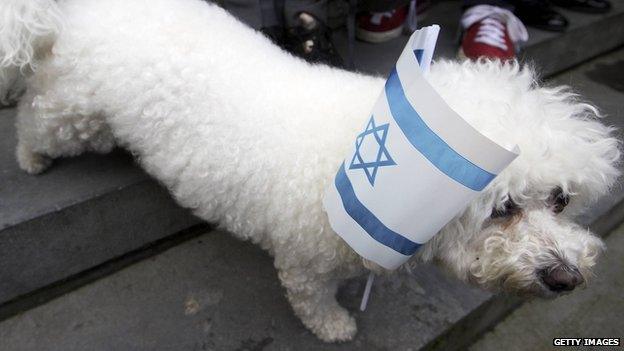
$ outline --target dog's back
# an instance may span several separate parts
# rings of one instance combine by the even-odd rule
[[[25,169],[41,170],[28,164],[38,152],[52,157],[77,154],[87,149],[110,150],[109,127],[116,142],[132,151],[147,171],[167,186],[181,204],[192,209],[204,219],[220,223],[241,236],[258,240],[267,232],[286,231],[274,227],[297,213],[306,214],[308,225],[319,228],[324,222],[322,209],[318,205],[325,186],[351,143],[350,138],[366,118],[383,84],[383,80],[319,65],[313,66],[282,51],[260,34],[240,23],[222,9],[198,0],[65,0],[58,4],[65,23],[55,42],[52,55],[41,60],[23,102],[19,129],[24,131],[18,156]],[[66,134],[62,143],[56,141],[61,128]],[[91,140],[101,141],[89,146]]]

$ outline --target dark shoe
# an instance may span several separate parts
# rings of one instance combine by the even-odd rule
[[[287,50],[311,63],[323,63],[337,67],[344,67],[343,61],[336,51],[331,38],[331,31],[326,25],[310,14],[303,12],[298,16],[298,26],[290,28],[286,31],[286,37],[284,42],[284,46]]]
[[[590,13],[597,14],[609,12],[612,6],[608,0],[552,0],[553,4],[571,10],[584,13]]]
[[[549,31],[554,31],[559,32],[565,30],[568,25],[568,20],[562,15],[554,10],[546,0],[523,0],[516,3],[515,12],[517,16],[521,19],[524,24],[537,28]]]
[[[265,27],[260,29],[261,34],[262,33],[268,38],[276,44],[281,47],[284,47],[285,35],[283,27],[279,26],[273,26],[269,27]]]

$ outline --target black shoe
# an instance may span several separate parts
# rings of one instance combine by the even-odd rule
[[[283,27],[279,26],[274,26],[270,27],[265,27],[260,29],[260,32],[263,34],[273,42],[279,46],[283,48],[284,48],[285,35]]]
[[[571,10],[584,13],[588,13],[597,14],[609,12],[612,6],[608,0],[552,0],[553,4]]]
[[[515,12],[524,24],[537,28],[549,31],[554,31],[559,32],[565,30],[568,25],[568,20],[562,15],[554,10],[546,0],[521,0],[516,3]]]
[[[311,63],[323,63],[337,67],[344,67],[344,63],[342,59],[338,54],[331,39],[331,32],[328,27],[316,18],[308,13],[302,12],[297,19],[299,23],[296,27],[290,28],[286,31],[284,46],[287,50]]]

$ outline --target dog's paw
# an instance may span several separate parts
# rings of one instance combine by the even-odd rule
[[[326,342],[342,342],[351,341],[355,336],[357,332],[357,325],[355,320],[343,307],[338,309],[333,309],[324,314],[322,319],[312,330],[320,339]]]
[[[30,150],[25,147],[18,147],[16,155],[18,163],[21,169],[25,171],[30,174],[38,174],[42,172],[48,168],[52,164],[52,159],[43,155],[34,152]]]

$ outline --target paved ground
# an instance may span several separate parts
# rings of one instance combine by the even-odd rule
[[[596,276],[587,289],[551,301],[537,300],[527,303],[518,309],[471,347],[470,351],[495,351],[547,350],[552,349],[553,337],[568,337],[572,338],[589,337],[615,337],[624,338],[624,264],[624,224],[610,234],[606,240],[608,251],[596,268]],[[609,349],[602,346],[601,350]]]
[[[313,350],[408,350],[421,348],[432,334],[449,326],[466,314],[466,306],[473,306],[489,296],[477,290],[465,288],[461,283],[446,277],[430,267],[416,271],[413,276],[396,277],[376,280],[368,309],[364,314],[357,311],[363,286],[363,280],[351,281],[340,292],[340,302],[356,314],[360,329],[356,342],[339,345],[324,345],[304,328],[292,313],[268,256],[253,245],[240,242],[221,232],[211,232],[127,268],[50,302],[0,323],[0,351],[37,350],[87,350],[92,351],[107,350]],[[422,286],[417,282],[428,282]]]

